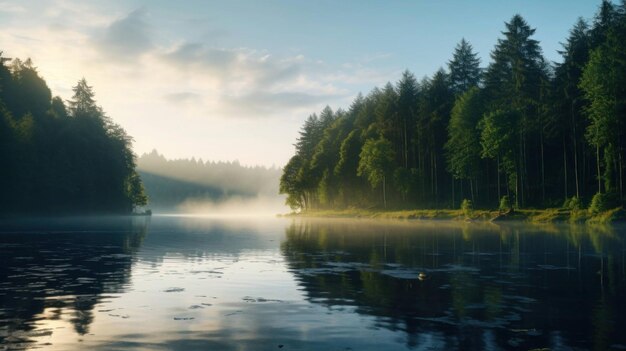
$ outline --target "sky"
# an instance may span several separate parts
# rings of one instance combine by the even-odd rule
[[[215,161],[238,161],[245,165],[283,166],[294,152],[294,144],[304,120],[327,105],[334,109],[347,107],[359,92],[366,94],[374,87],[396,82],[407,68],[420,79],[445,66],[462,37],[469,41],[485,66],[490,62],[489,54],[500,37],[505,23],[515,14],[521,14],[536,31],[534,38],[540,41],[545,57],[551,61],[561,61],[557,52],[579,16],[591,20],[601,0],[444,0],[379,0],[272,0],[228,1],[114,0],[104,1],[34,0],[0,1],[0,49],[5,57],[31,58],[54,94],[68,100],[78,80],[84,77],[93,88],[99,105],[134,138],[134,150],[138,155],[156,149],[169,158],[192,158]]]

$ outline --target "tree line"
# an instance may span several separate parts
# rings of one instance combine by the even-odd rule
[[[624,151],[626,144],[626,2],[618,5],[604,0],[590,24],[580,18],[570,31],[559,52],[563,62],[551,63],[544,58],[539,42],[533,38],[535,31],[519,14],[509,20],[491,53],[491,62],[484,68],[469,42],[462,38],[445,68],[418,81],[411,72],[405,70],[397,83],[374,89],[366,96],[359,94],[348,109],[333,111],[328,107],[306,118],[295,147],[297,151],[284,168],[280,183],[280,192],[288,195],[287,202],[292,208],[305,210],[327,208],[360,207],[429,208],[458,207],[463,199],[470,199],[476,206],[493,207],[502,202],[518,207],[543,207],[594,200],[614,207],[623,202]]]
[[[0,214],[110,213],[129,213],[137,206],[145,205],[147,200],[140,177],[135,170],[135,157],[131,148],[132,138],[108,117],[94,99],[94,92],[83,78],[73,88],[74,95],[67,103],[57,96],[53,97],[44,79],[40,76],[31,60],[9,59],[0,52],[0,166]]]
[[[270,197],[277,197],[278,189],[278,182],[281,172],[279,168],[268,168],[259,166],[249,167],[241,165],[238,161],[230,162],[213,162],[200,159],[167,159],[155,150],[140,156],[137,161],[138,169],[149,197],[152,209],[175,209],[186,201],[207,201],[213,203],[219,203],[234,198],[253,199],[261,196]]]

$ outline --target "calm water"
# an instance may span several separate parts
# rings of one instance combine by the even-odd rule
[[[569,226],[537,226],[449,223],[424,223],[281,219],[221,219],[158,216],[147,218],[71,219],[0,223],[0,350],[36,349],[57,350],[286,350],[484,350],[549,348],[555,350],[593,350],[626,349],[626,269],[624,228]]]

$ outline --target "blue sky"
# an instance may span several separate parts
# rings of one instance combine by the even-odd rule
[[[579,16],[590,20],[601,1],[585,0],[467,1],[277,1],[120,1],[24,0],[20,1],[0,1],[1,49],[10,57],[31,57],[55,94],[69,99],[72,87],[83,75],[94,88],[97,100],[108,114],[135,138],[135,151],[140,154],[155,148],[170,158],[192,157],[214,160],[238,160],[245,164],[284,165],[293,151],[293,144],[303,120],[327,104],[333,108],[346,107],[358,92],[366,93],[374,87],[399,78],[401,71],[408,68],[419,78],[430,75],[449,60],[455,46],[463,37],[471,43],[485,66],[489,63],[489,55],[507,21],[516,13],[521,14],[536,31],[535,39],[540,40],[546,59],[559,61],[558,49]]]

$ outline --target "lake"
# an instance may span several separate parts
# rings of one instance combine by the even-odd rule
[[[556,350],[626,350],[626,227],[588,226],[350,220],[323,220],[280,218],[217,218],[182,216],[155,216],[151,217],[77,218],[4,221],[0,223],[0,350],[456,350],[527,350],[541,347]]]

